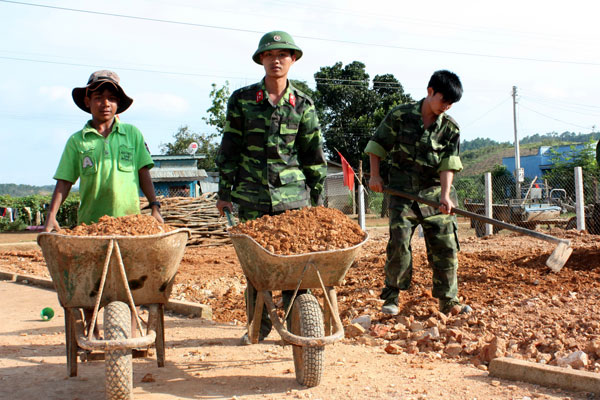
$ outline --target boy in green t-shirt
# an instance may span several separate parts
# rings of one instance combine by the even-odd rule
[[[108,70],[99,70],[91,75],[86,86],[73,89],[72,96],[76,105],[84,111],[90,113],[92,117],[81,130],[72,135],[67,142],[54,177],[57,181],[44,227],[45,232],[61,229],[55,217],[61,205],[67,197],[73,184],[80,178],[79,190],[81,198],[78,214],[78,223],[93,224],[105,215],[116,217],[140,213],[139,198],[140,187],[152,209],[151,215],[160,222],[164,222],[160,214],[160,204],[157,200],[149,171],[154,165],[141,133],[135,126],[120,122],[116,115],[126,111],[133,101],[119,85],[120,79],[116,73]],[[88,326],[93,311],[86,309],[84,313]],[[132,317],[132,333],[135,337],[135,322]],[[96,324],[95,337],[99,336],[98,328]]]
[[[120,79],[116,73],[108,70],[99,70],[91,75],[86,86],[73,89],[72,96],[77,106],[92,115],[92,119],[87,122],[83,129],[72,135],[67,142],[54,178],[57,181],[46,220],[44,232],[61,229],[55,217],[59,208],[68,195],[73,184],[80,178],[79,188],[81,201],[78,211],[78,224],[84,223],[89,224],[97,222],[101,216],[107,215],[116,217],[140,213],[139,198],[140,187],[152,207],[152,216],[163,223],[149,171],[154,165],[141,133],[135,126],[120,122],[116,115],[125,111],[134,101],[126,95],[119,83]]]

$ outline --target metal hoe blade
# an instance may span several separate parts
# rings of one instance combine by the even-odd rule
[[[554,250],[546,261],[546,265],[554,272],[559,272],[567,261],[573,250],[570,246],[570,240],[561,240],[558,244],[555,250]]]

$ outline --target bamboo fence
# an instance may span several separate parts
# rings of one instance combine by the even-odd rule
[[[191,230],[192,234],[187,246],[213,246],[232,243],[226,230],[228,226],[226,217],[220,217],[216,205],[217,197],[216,193],[207,193],[197,197],[159,197],[158,199],[161,203],[161,214],[166,224],[176,228],[187,228]],[[142,209],[148,205],[146,198],[140,198],[140,205]],[[145,209],[142,213],[150,213],[150,209]]]

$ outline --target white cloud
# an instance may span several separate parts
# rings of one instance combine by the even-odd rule
[[[71,102],[71,89],[61,86],[43,86],[39,88],[39,92],[42,96],[47,98],[52,101],[66,101]]]
[[[546,84],[535,84],[534,87],[534,93],[538,93],[543,96],[554,99],[568,99],[569,95],[568,91],[564,88],[557,86],[550,86]]]
[[[136,111],[150,111],[155,112],[157,111],[166,114],[181,114],[186,112],[189,108],[189,103],[183,98],[179,96],[167,93],[149,92],[144,92],[136,95],[136,97],[133,105],[136,109]]]

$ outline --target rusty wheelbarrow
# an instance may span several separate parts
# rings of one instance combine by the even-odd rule
[[[358,251],[368,238],[367,232],[362,242],[352,247],[336,250],[314,252],[296,255],[279,255],[269,252],[248,235],[230,233],[239,261],[247,278],[257,291],[255,310],[249,310],[253,317],[248,327],[248,335],[251,343],[258,343],[262,309],[266,306],[273,325],[283,340],[292,345],[296,379],[300,384],[310,387],[317,386],[320,382],[324,367],[324,346],[332,343],[344,337],[344,330],[339,315],[336,292],[334,286],[341,285],[346,273],[352,264]],[[270,291],[274,290],[294,290],[294,294],[282,320],[277,313]],[[316,289],[323,290],[323,305],[312,293],[296,294],[299,289]],[[283,323],[291,314],[291,326],[285,327]]]
[[[42,233],[36,238],[41,248],[61,305],[65,311],[65,326],[68,376],[77,376],[77,353],[82,349],[82,356],[92,358],[105,358],[105,383],[107,399],[132,398],[132,353],[136,349],[147,349],[150,345],[155,344],[158,366],[163,368],[165,360],[164,331],[164,306],[168,301],[176,273],[191,233],[188,229],[178,229],[167,233],[141,236],[72,236],[55,233]],[[103,339],[93,338],[98,312],[104,306]],[[137,305],[148,305],[149,314],[145,333],[136,310]],[[86,328],[82,315],[82,310],[93,310],[91,321]],[[141,336],[132,338],[131,321],[132,315]]]

